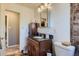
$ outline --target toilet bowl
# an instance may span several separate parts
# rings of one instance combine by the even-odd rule
[[[75,51],[75,47],[70,45],[71,46],[65,46],[61,44],[63,43],[59,42],[54,42],[55,52],[56,56],[73,56]]]

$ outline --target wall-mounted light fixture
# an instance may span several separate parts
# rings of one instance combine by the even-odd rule
[[[45,10],[46,9],[51,9],[51,3],[41,3],[41,4],[38,8],[38,12],[41,12]]]

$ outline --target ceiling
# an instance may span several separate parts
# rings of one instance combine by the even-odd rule
[[[40,3],[20,3],[20,5],[26,6],[30,8],[36,8],[40,6],[42,4]]]

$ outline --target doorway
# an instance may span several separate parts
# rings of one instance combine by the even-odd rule
[[[6,11],[5,14],[5,35],[6,43],[6,47],[10,47],[19,46],[19,19],[20,21],[19,17],[20,19],[19,13],[11,11]]]

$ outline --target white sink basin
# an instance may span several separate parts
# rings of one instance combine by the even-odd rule
[[[35,36],[32,38],[42,39],[42,37],[40,36]]]
[[[32,38],[34,38],[38,41],[49,40],[47,39],[42,38],[44,37],[39,36],[35,36]]]

